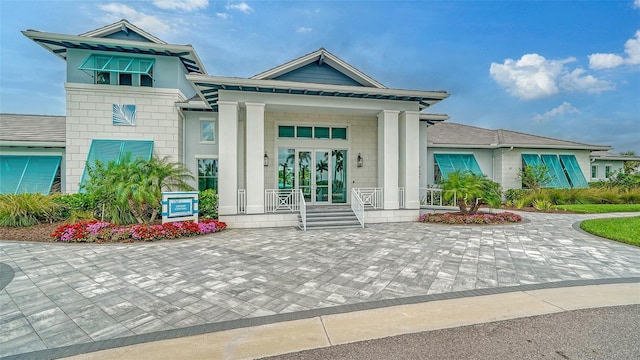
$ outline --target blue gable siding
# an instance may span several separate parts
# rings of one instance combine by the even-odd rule
[[[329,84],[336,85],[361,86],[362,85],[324,62],[321,66],[316,62],[315,62],[274,78],[276,80],[313,83]]]
[[[126,33],[123,30],[116,32],[106,36],[103,37],[105,38],[118,39],[134,41],[148,42],[152,42],[137,33],[130,30]]]

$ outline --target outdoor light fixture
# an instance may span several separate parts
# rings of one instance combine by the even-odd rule
[[[363,158],[361,154],[362,153],[358,153],[357,160],[357,167],[363,167]]]
[[[265,151],[264,158],[264,166],[267,167],[269,166],[269,158],[266,152]]]

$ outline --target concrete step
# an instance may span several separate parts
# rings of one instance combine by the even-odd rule
[[[346,208],[330,209],[314,208],[307,212],[307,216],[306,220],[307,224],[307,230],[314,229],[352,228],[362,228],[356,216],[350,208],[344,207]],[[299,219],[299,228],[302,229],[302,224],[300,216]]]

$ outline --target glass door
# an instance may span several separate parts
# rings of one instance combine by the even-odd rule
[[[337,149],[331,151],[331,165],[332,163],[331,171],[332,175],[331,198],[331,202],[335,204],[343,204],[347,202],[347,150],[341,150]]]
[[[311,166],[312,156],[312,152],[307,150],[299,150],[297,153],[298,159],[298,163],[297,176],[298,180],[297,184],[299,189],[302,190],[303,195],[306,202],[311,203],[312,201],[312,175],[313,169]]]
[[[329,195],[331,190],[330,177],[330,164],[329,151],[325,150],[314,150],[315,160],[315,203],[328,203],[330,199]]]

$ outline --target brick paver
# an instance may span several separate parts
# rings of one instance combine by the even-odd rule
[[[525,213],[526,223],[500,226],[453,226],[413,223],[367,225],[366,229],[330,230],[303,232],[290,228],[235,230],[190,239],[144,244],[113,245],[0,242],[0,261],[15,270],[15,277],[0,293],[0,357],[46,349],[238,319],[413,296],[570,280],[640,277],[640,248],[600,239],[573,229],[572,224],[586,218],[631,215],[627,214],[581,215]]]

